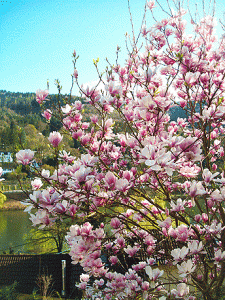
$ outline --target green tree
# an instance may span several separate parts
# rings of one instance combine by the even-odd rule
[[[20,145],[22,148],[26,148],[26,134],[24,128],[21,128],[19,134],[19,141]]]
[[[29,233],[24,236],[24,238],[26,242],[25,250],[30,252],[37,253],[60,253],[67,250],[67,245],[65,242],[65,236],[71,224],[67,224],[66,222],[61,222],[55,224],[51,227],[40,230],[36,228],[32,228]]]
[[[46,137],[36,129],[34,125],[28,124],[24,129],[24,131],[26,135],[26,147],[34,151],[36,151],[35,157],[38,162],[41,163],[43,162],[43,159],[49,156],[51,156],[52,150],[50,150],[49,145],[49,143]]]
[[[1,187],[0,185],[0,209],[2,207],[7,198],[2,192]]]
[[[10,144],[11,152],[14,154],[17,150],[18,145],[19,141],[18,130],[17,126],[14,120],[12,120],[10,124],[9,133],[10,140]]]

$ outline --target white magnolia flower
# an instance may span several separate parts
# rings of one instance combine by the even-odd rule
[[[61,107],[62,112],[65,114],[66,114],[70,113],[71,109],[70,105],[68,104],[65,105],[67,106]]]
[[[36,190],[40,188],[43,184],[40,178],[36,178],[32,181],[31,182],[31,183],[33,190]]]
[[[91,277],[87,274],[82,273],[80,276],[80,281],[84,282],[88,282],[89,281],[89,277]]]
[[[220,174],[218,173],[220,172],[217,172],[213,174],[208,170],[210,169],[204,169],[202,175],[203,178],[206,184],[209,184],[214,178],[215,177]]]
[[[148,96],[143,97],[139,102],[141,108],[144,109],[154,108],[156,105],[156,104],[153,100],[152,96],[150,95],[146,95]]]
[[[204,226],[207,233],[211,234],[216,235],[219,237],[221,233],[221,232],[224,228],[220,222],[219,224],[215,221],[214,221],[210,224],[212,225],[206,225]]]
[[[179,198],[178,200],[177,198],[177,203],[174,203],[172,200],[170,204],[171,206],[171,211],[179,212],[180,211],[184,211],[186,202],[185,199],[183,202],[181,198]]]
[[[179,262],[179,261],[183,261],[187,254],[188,254],[189,250],[189,249],[184,246],[184,248],[183,246],[181,250],[180,248],[174,249],[171,251],[171,255],[173,256],[174,260],[173,264],[175,264]]]
[[[121,191],[125,191],[129,185],[129,183],[127,179],[121,179],[123,178],[116,180],[115,188]]]
[[[0,169],[0,176],[2,176],[3,170],[1,166]]]
[[[181,265],[178,264],[177,267],[181,277],[185,277],[193,272],[196,268],[196,267],[193,263],[191,259],[189,259],[186,263],[185,261],[181,263]]]
[[[181,298],[179,297],[183,297],[189,294],[189,287],[184,283],[180,283],[177,285],[177,289],[173,289],[171,292],[172,295],[176,295],[174,296]]]
[[[203,250],[203,246],[202,242],[199,242],[195,240],[194,240],[190,242],[188,242],[188,249],[190,250],[190,254],[196,254],[200,252],[202,253],[206,253],[205,251],[201,251]]]
[[[215,258],[215,263],[219,263],[221,261],[225,259],[225,251],[222,252],[220,248],[219,250],[215,252],[215,256],[214,260]]]
[[[156,281],[157,278],[162,276],[164,273],[164,271],[162,270],[157,269],[159,268],[152,269],[151,266],[146,266],[145,269],[147,275],[149,276],[150,280]]]
[[[41,175],[45,178],[49,178],[50,174],[50,171],[48,170],[43,169],[41,173]]]

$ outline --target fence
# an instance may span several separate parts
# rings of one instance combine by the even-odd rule
[[[11,285],[15,280],[18,284],[17,288],[18,292],[31,294],[35,288],[38,288],[36,283],[38,276],[45,274],[46,275],[52,275],[54,286],[53,284],[53,289],[61,294],[63,288],[62,273],[62,260],[66,260],[65,285],[65,295],[69,298],[80,298],[80,293],[76,287],[76,282],[79,282],[79,277],[83,272],[82,268],[79,264],[75,265],[71,264],[71,257],[67,254],[46,254],[42,255],[0,255],[0,286]],[[162,249],[176,248],[178,247],[177,242],[173,241],[172,245],[168,245],[168,241],[164,240],[164,241],[159,238],[156,245]],[[166,251],[159,257],[155,257],[156,263],[164,265],[167,258]],[[209,246],[207,249],[207,258],[210,260],[214,257]],[[134,263],[131,258],[127,258],[126,263],[130,265]],[[122,272],[124,271],[117,268],[114,269],[118,272]],[[107,263],[107,257],[102,257],[106,263]],[[121,256],[121,262],[123,265],[123,259]]]
[[[45,274],[46,275],[52,275],[53,281],[53,289],[61,294],[63,286],[62,277],[62,260],[66,261],[65,284],[65,288],[66,296],[70,298],[79,296],[79,292],[75,285],[79,281],[79,277],[82,272],[82,268],[78,265],[72,265],[70,256],[67,254],[46,254],[42,255],[0,255],[0,286],[10,285],[16,280],[18,284],[17,287],[17,291],[26,294],[31,294],[33,290],[38,288],[37,284],[36,284],[38,276]]]

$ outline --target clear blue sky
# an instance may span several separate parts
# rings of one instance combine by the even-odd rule
[[[125,32],[131,33],[130,17],[128,9],[127,0],[30,0],[10,0],[6,1],[0,1],[0,89],[15,92],[36,92],[37,89],[45,89],[47,79],[49,79],[50,85],[50,93],[57,93],[54,83],[55,78],[59,78],[63,87],[62,93],[69,93],[71,85],[71,75],[73,72],[72,53],[75,48],[80,57],[77,66],[79,73],[79,83],[85,83],[97,79],[96,73],[93,64],[93,59],[100,58],[100,68],[103,70],[106,65],[105,59],[107,56],[111,63],[115,62],[115,56],[117,45],[122,47],[121,62],[125,59],[126,55],[125,42]],[[143,14],[145,2],[144,0],[130,0],[130,4],[136,32],[139,30]],[[217,1],[218,18],[222,18],[222,14],[225,10],[225,6],[223,0]],[[76,87],[73,94],[78,94]],[[162,0],[163,4],[167,0]]]

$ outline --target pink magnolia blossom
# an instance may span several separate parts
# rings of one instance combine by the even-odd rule
[[[200,76],[200,73],[199,72],[193,73],[189,72],[187,74],[186,72],[185,82],[189,85],[193,85],[198,79],[199,81]]]
[[[76,69],[74,69],[74,73],[73,74],[76,79],[78,78],[78,70]]]
[[[119,219],[117,218],[113,218],[111,221],[110,225],[115,229],[118,229],[121,225],[121,223]]]
[[[82,290],[85,290],[87,286],[87,282],[84,281],[80,283],[76,286]]]
[[[42,113],[42,116],[48,121],[51,119],[52,115],[52,111],[48,109],[46,110]]]
[[[42,169],[41,175],[43,176],[41,177],[48,178],[49,178],[50,174],[50,171],[48,170]]]
[[[197,223],[201,221],[202,219],[201,215],[199,214],[197,214],[197,216],[196,214],[194,218]]]
[[[122,237],[118,237],[116,240],[117,246],[118,244],[120,248],[124,248],[126,244],[125,241],[126,240]]]
[[[82,105],[81,101],[77,100],[79,101],[76,101],[72,104],[76,110],[80,111],[83,107],[83,103]]]
[[[44,100],[45,100],[49,93],[49,91],[47,90],[40,90],[40,89],[36,91],[36,101],[40,104],[42,104]]]
[[[65,200],[63,200],[62,203],[56,203],[54,210],[56,213],[62,214],[66,212],[68,208],[68,202]]]
[[[35,215],[31,214],[30,215],[31,217],[30,218],[31,222],[32,220],[33,226],[40,225],[39,228],[40,229],[42,229],[51,224],[52,224],[53,220],[52,221],[49,217],[49,213],[48,215],[47,211],[43,210],[38,210],[40,211],[37,211]]]
[[[116,183],[116,176],[111,172],[107,172],[106,177],[105,175],[105,180],[107,184],[110,188],[114,188]]]
[[[198,182],[195,181],[191,182],[191,183],[189,191],[189,195],[194,198],[195,197],[198,195],[202,195],[206,193],[206,192],[201,182]]]
[[[149,284],[150,286],[149,282],[145,281],[142,283],[142,288],[145,292],[146,291],[149,289]]]
[[[17,162],[24,165],[28,165],[31,161],[32,162],[34,155],[34,151],[29,150],[31,149],[27,149],[25,150],[21,150],[16,154]]]
[[[179,171],[182,175],[188,178],[192,178],[196,177],[199,173],[201,169],[197,166],[195,165],[193,166],[186,166],[182,167]]]
[[[171,218],[169,217],[167,218],[163,221],[161,221],[157,220],[158,225],[163,228],[169,228],[172,222]]]
[[[147,6],[151,11],[155,6],[155,1],[151,1],[147,2]]]
[[[208,215],[206,213],[202,213],[202,219],[205,224],[208,220]]]
[[[58,146],[62,140],[63,138],[63,136],[58,132],[55,131],[51,132],[48,139],[51,144],[52,144],[54,148],[58,147]]]
[[[131,257],[133,257],[138,251],[140,247],[137,246],[131,247],[129,244],[128,247],[123,250]]]
[[[117,256],[112,256],[109,258],[109,262],[110,261],[112,265],[114,265],[118,263],[118,259]]]

